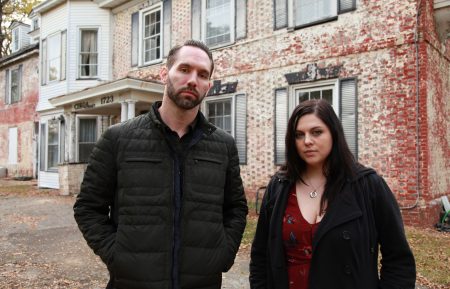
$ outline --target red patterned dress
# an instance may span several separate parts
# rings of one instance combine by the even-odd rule
[[[283,226],[282,230],[284,247],[287,258],[287,265],[290,289],[308,289],[308,280],[310,265],[312,254],[312,238],[319,224],[320,223],[310,224],[304,219],[299,208],[296,195],[296,186],[294,185],[290,192],[283,220]]]

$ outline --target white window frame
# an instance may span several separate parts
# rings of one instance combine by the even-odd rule
[[[77,115],[76,118],[76,159],[78,163],[79,161],[79,143],[80,123],[80,119],[95,119],[96,121],[96,139],[97,141],[99,137],[101,132],[100,129],[100,122],[97,116],[95,115]]]
[[[22,72],[19,66],[15,68],[8,70],[7,84],[8,90],[7,103],[10,104],[17,103],[19,102],[21,98],[21,94],[22,76],[23,70]],[[13,101],[12,90],[12,76],[15,71],[17,72],[17,76],[18,78],[17,82],[18,94],[17,99]]]
[[[231,98],[231,115],[230,113],[231,121],[231,134],[234,138],[235,136],[235,95],[225,94],[227,95],[215,96],[211,96],[205,97],[205,98],[202,105],[202,110],[204,113],[205,117],[209,122],[208,117],[208,105],[206,104],[213,102],[220,102],[226,100],[230,100]]]
[[[18,51],[20,48],[20,27],[16,27],[16,28],[12,30],[12,46],[11,51],[14,52]]]
[[[139,39],[138,43],[139,43],[138,47],[139,53],[139,66],[149,65],[161,62],[163,57],[164,41],[164,26],[163,9],[162,4],[157,4],[150,7],[139,12]],[[145,62],[144,40],[145,18],[146,14],[147,15],[155,12],[159,10],[160,16],[160,49],[159,47],[160,53],[159,58],[155,59]]]
[[[77,62],[78,78],[81,79],[95,79],[99,77],[100,61],[99,53],[100,49],[100,43],[99,38],[101,34],[100,27],[96,26],[80,26],[82,27],[78,27],[78,54],[77,52],[78,58]],[[81,57],[82,32],[85,31],[94,31],[94,29],[97,33],[97,53],[96,51],[97,57],[97,73],[96,75],[84,76],[81,75],[81,63],[82,55]]]
[[[338,16],[338,10],[339,0],[330,0],[334,2],[332,8],[332,15],[325,16],[321,18],[317,19],[311,21],[298,24],[297,23],[295,16],[297,7],[296,6],[296,1],[300,1],[298,0],[288,0],[288,26],[291,27],[298,27],[307,26],[326,21],[330,19],[334,18]]]
[[[317,81],[317,82],[295,85],[290,87],[291,94],[290,92],[290,97],[289,116],[295,108],[299,103],[297,95],[298,91],[303,90],[311,90],[319,88],[330,88],[333,90],[332,97],[332,106],[337,116],[339,116],[339,108],[340,110],[339,103],[340,98],[339,91],[339,79],[330,79],[332,80]]]
[[[58,165],[61,161],[61,129],[62,129],[60,121],[54,119],[50,119],[46,121],[45,144],[45,171],[52,172],[57,172],[57,166],[55,167],[49,167],[49,156],[48,152],[49,144],[49,122],[56,122],[58,126],[57,131],[57,137],[58,141],[57,146],[57,150],[58,154],[57,163]]]
[[[207,23],[206,6],[208,0],[202,0],[201,24],[201,37],[202,41],[208,45],[208,47],[212,49],[215,48],[226,46],[234,43],[235,41],[235,37],[236,21],[235,17],[236,11],[235,12],[236,7],[235,0],[230,0],[230,34],[230,41],[228,42],[218,44],[214,45],[209,45],[206,40],[206,31]]]
[[[18,128],[16,127],[10,127],[8,130],[8,164],[9,164],[13,165],[18,163]]]
[[[35,17],[37,18],[32,19],[32,30],[30,31],[33,31],[39,28],[39,18]]]
[[[46,42],[46,49],[45,62],[46,70],[45,68],[46,75],[44,76],[46,79],[46,83],[48,84],[60,81],[61,77],[62,61],[62,53],[61,44],[62,34],[61,32],[57,32],[48,36],[45,40]],[[50,39],[56,38],[55,37],[60,41],[58,41],[54,43],[58,43],[59,53],[57,57],[51,58],[57,60],[57,58],[59,58],[59,65],[57,74],[56,79],[50,80],[50,60],[49,56],[50,48]]]

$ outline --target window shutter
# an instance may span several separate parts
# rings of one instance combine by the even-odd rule
[[[41,85],[46,85],[47,75],[47,42],[45,38],[43,41],[42,39],[42,43],[41,68],[41,72],[43,73],[40,73],[41,81]]]
[[[39,135],[40,139],[39,152],[39,169],[40,171],[44,171],[46,170],[45,166],[46,162],[45,163],[46,157],[46,125],[45,123],[41,123],[40,126],[40,130]]]
[[[8,69],[6,69],[5,74],[5,104],[9,104],[10,94],[10,70]]]
[[[280,165],[285,163],[285,136],[287,128],[288,118],[288,101],[287,88],[281,88],[275,90],[275,131],[274,135],[275,137],[274,142],[275,150],[274,154],[275,158],[275,164]]]
[[[199,40],[201,40],[201,4],[202,0],[192,0],[192,17],[191,21],[192,21],[191,25],[192,25],[191,29],[192,29],[191,35],[192,39]]]
[[[356,79],[352,78],[350,79],[345,79],[340,81],[340,116],[341,122],[343,126],[345,137],[351,151],[354,155],[356,159],[358,158],[357,125],[357,100],[356,83]]]
[[[139,47],[139,12],[136,12],[131,15],[131,66],[133,67],[138,65]]]
[[[287,27],[288,21],[287,0],[274,0],[274,26],[275,30],[282,28]]]
[[[164,43],[163,48],[163,56],[166,57],[168,56],[168,53],[171,47],[171,25],[172,9],[171,0],[167,0],[163,2],[163,40]]]
[[[239,94],[235,96],[235,136],[236,144],[239,156],[240,164],[247,164],[247,147],[246,145],[247,141],[246,128],[247,122],[246,124],[247,107],[246,94]]]
[[[64,30],[61,34],[61,69],[60,74],[61,72],[60,78],[61,80],[65,80],[66,78],[66,54],[67,48],[66,50],[67,44],[67,32],[65,31]]]
[[[356,0],[339,0],[338,3],[339,3],[338,12],[339,14],[342,13],[354,10],[356,7]]]
[[[236,38],[237,40],[242,39],[246,37],[246,14],[247,0],[236,0]]]
[[[19,102],[22,98],[22,78],[23,68],[23,64],[20,64],[18,70],[18,100]]]

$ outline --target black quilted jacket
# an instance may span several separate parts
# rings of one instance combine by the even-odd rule
[[[194,289],[221,288],[221,273],[228,270],[232,265],[242,237],[246,222],[247,206],[241,179],[237,151],[234,141],[230,135],[208,123],[201,114],[197,127],[201,128],[201,134],[191,146],[184,160],[180,161],[172,154],[162,131],[162,125],[152,108],[149,113],[109,128],[100,139],[93,151],[74,208],[76,221],[88,244],[107,266],[111,276],[111,282],[114,288]],[[176,206],[175,186],[179,179],[183,181],[181,185],[183,194]]]

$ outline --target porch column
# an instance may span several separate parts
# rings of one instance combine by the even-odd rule
[[[137,102],[133,100],[129,100],[127,101],[128,105],[128,119],[134,118],[135,116],[135,102]]]
[[[128,103],[124,101],[122,101],[121,104],[121,122],[125,121],[127,120],[128,112]]]

